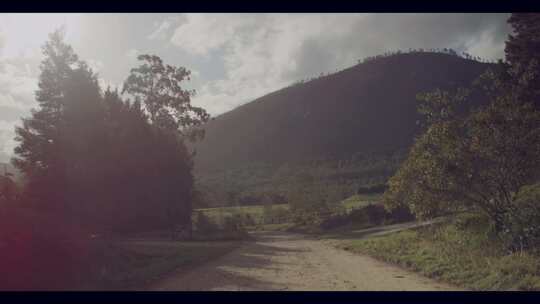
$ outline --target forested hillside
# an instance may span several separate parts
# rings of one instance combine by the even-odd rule
[[[259,204],[263,202],[282,203],[288,193],[300,187],[311,193],[315,189],[325,189],[324,197],[344,198],[355,193],[360,186],[384,183],[394,173],[416,134],[420,133],[422,116],[418,114],[416,94],[437,89],[451,90],[468,85],[491,65],[468,57],[451,52],[421,52],[399,53],[371,58],[342,71],[305,82],[301,81],[291,86],[269,94],[217,117],[206,125],[206,138],[196,145],[195,168],[199,186],[204,196],[198,203],[202,207],[225,205]],[[477,104],[483,99],[474,99]]]
[[[444,53],[416,52],[415,53],[399,54],[367,61],[342,71],[303,83],[299,83],[264,96],[217,117],[206,125],[206,139],[197,145],[196,167],[200,169],[231,169],[247,162],[275,162],[279,163],[317,158],[347,158],[356,153],[391,151],[410,145],[414,135],[419,131],[416,95],[420,92],[431,91],[436,88],[448,90],[468,84],[485,70],[489,64]]]

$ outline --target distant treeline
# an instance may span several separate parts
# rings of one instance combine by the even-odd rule
[[[469,60],[472,60],[483,63],[489,63],[493,64],[497,62],[496,60],[483,58],[479,56],[475,56],[470,54],[466,52],[459,52],[451,48],[426,48],[428,49],[420,48],[416,49],[414,48],[410,48],[407,50],[403,50],[387,51],[382,54],[371,56],[366,57],[358,60],[358,64],[363,64],[398,55],[407,54],[432,53],[446,54],[449,55]],[[314,80],[340,72],[341,70],[334,70],[336,71],[325,73],[321,72],[318,76],[309,77],[296,81],[288,87],[293,87],[297,85],[303,84],[308,82]],[[344,68],[349,69],[350,67]]]

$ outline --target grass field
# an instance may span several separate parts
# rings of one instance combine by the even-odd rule
[[[92,275],[84,280],[80,289],[87,290],[124,290],[143,289],[145,285],[177,269],[189,269],[226,254],[239,246],[242,243],[238,241],[186,242],[162,241],[125,241],[115,243],[99,248],[100,257],[94,260]]]
[[[467,288],[473,290],[540,290],[540,257],[529,253],[509,254],[491,240],[487,240],[485,225],[478,225],[474,230],[462,228],[458,222],[453,222],[418,228],[366,239],[348,240],[341,246],[347,250],[370,255],[385,261],[390,262],[421,273],[426,276]]]
[[[226,217],[237,215],[243,215],[241,216],[249,215],[257,224],[261,223],[264,215],[264,205],[254,205],[252,206],[242,206],[224,207],[210,208],[200,209],[196,209],[195,212],[202,212],[213,222],[221,225]],[[290,205],[286,204],[278,204],[276,205],[272,205],[272,209],[279,209],[288,210]]]
[[[253,218],[256,223],[261,223],[264,215],[264,205],[253,205],[251,206],[244,206],[222,207],[212,208],[196,209],[195,212],[202,212],[211,220],[216,223],[222,223],[224,218],[228,216],[233,216],[238,214],[243,215],[247,214]],[[342,201],[342,204],[347,211],[350,211],[354,209],[364,207],[372,202],[380,199],[381,194],[375,194],[373,195],[354,195]],[[290,208],[288,204],[271,205],[273,209],[280,209],[287,210]]]
[[[356,194],[342,201],[342,203],[344,207],[347,211],[351,211],[351,210],[364,207],[368,205],[373,202],[378,201],[380,200],[381,194],[364,195],[360,195]]]

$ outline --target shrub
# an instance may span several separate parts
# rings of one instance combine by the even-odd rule
[[[243,228],[242,217],[238,214],[237,214],[230,216],[226,216],[224,219],[223,229],[227,232],[229,232],[234,231],[234,232],[243,230]]]
[[[288,210],[284,208],[279,206],[265,205],[263,208],[263,219],[262,219],[264,224],[271,224],[282,223],[286,222],[290,219],[290,215]],[[303,214],[306,212],[298,210],[297,211],[296,213],[300,213]]]
[[[365,212],[367,217],[370,224],[375,225],[380,225],[384,221],[388,214],[387,213],[383,205],[377,204],[370,204],[364,208],[364,212]]]
[[[217,225],[210,220],[203,212],[198,212],[196,217],[195,226],[196,230],[201,234],[210,234],[215,232],[219,230]]]
[[[256,224],[254,218],[249,214],[247,212],[244,216],[243,221],[242,220],[244,226],[252,226]]]
[[[505,218],[507,222],[506,226],[507,228],[503,231],[502,238],[509,249],[513,251],[520,251],[531,248],[537,248],[540,243],[540,183],[522,187],[517,194],[515,202],[515,207],[512,211],[508,212]]]
[[[329,229],[341,226],[344,226],[352,223],[351,218],[351,217],[346,214],[337,214],[321,222],[320,227],[320,228],[325,229]]]
[[[399,206],[389,211],[388,212],[387,217],[386,219],[396,223],[410,221],[414,220],[417,218],[415,216],[408,207],[409,206]]]

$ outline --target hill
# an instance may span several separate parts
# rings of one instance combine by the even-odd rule
[[[409,53],[389,56],[356,65],[348,69],[307,82],[294,85],[266,95],[217,117],[206,125],[206,137],[197,147],[196,167],[202,170],[212,170],[231,169],[243,164],[255,162],[276,163],[295,162],[308,159],[343,159],[358,153],[386,152],[408,147],[419,130],[416,95],[420,92],[430,91],[436,88],[450,89],[469,84],[490,65],[489,64],[442,53]]]
[[[347,69],[306,82],[300,82],[264,96],[217,117],[206,125],[206,138],[197,145],[195,164],[198,189],[202,196],[196,203],[196,207],[205,207],[287,203],[291,193],[319,193],[320,198],[329,202],[337,201],[357,193],[361,187],[376,185],[380,188],[399,166],[414,138],[421,130],[420,117],[417,111],[416,94],[440,88],[447,90],[468,85],[491,65],[452,54],[416,52],[376,57]]]

